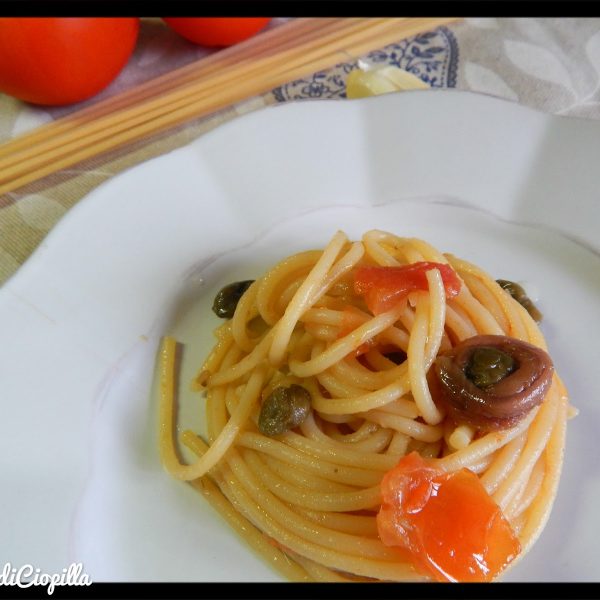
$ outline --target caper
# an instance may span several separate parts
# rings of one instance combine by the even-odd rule
[[[239,301],[245,292],[255,280],[246,280],[229,284],[222,288],[217,294],[214,300],[212,308],[213,312],[219,317],[229,319],[233,317]]]
[[[468,378],[480,389],[486,389],[494,385],[509,375],[516,370],[517,366],[513,357],[497,348],[486,346],[481,346],[474,350],[467,365],[465,373]]]
[[[531,317],[537,322],[541,322],[543,315],[527,295],[523,287],[516,283],[508,280],[499,279],[495,281],[528,311]]]
[[[526,309],[529,314],[537,323],[541,322],[543,318],[543,314],[541,312],[527,296],[518,301]]]
[[[258,422],[260,432],[268,436],[275,436],[283,433],[301,424],[309,414],[311,406],[311,395],[304,387],[293,383],[290,387],[276,387],[262,404]]]

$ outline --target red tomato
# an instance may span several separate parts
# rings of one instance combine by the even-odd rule
[[[461,283],[455,272],[449,265],[431,262],[418,262],[399,267],[389,267],[369,266],[359,267],[355,273],[354,292],[359,295],[364,295],[367,306],[374,316],[391,309],[403,298],[409,293],[416,290],[428,290],[426,271],[437,268],[441,274],[445,289],[447,298],[457,295],[460,290]]]
[[[417,568],[439,581],[458,581],[463,582],[492,581],[521,551],[520,544],[500,508],[487,493],[476,474],[466,468],[449,474],[436,467],[434,462],[426,460],[414,452],[402,458],[397,466],[385,475],[381,483],[382,505],[377,517],[378,532],[383,543],[411,552]]]
[[[62,105],[82,101],[96,94],[113,81],[125,65],[133,51],[139,31],[139,18],[13,18],[0,18],[0,91],[25,101],[45,105]]]
[[[163,20],[177,33],[190,41],[200,45],[209,46],[229,46],[249,38],[264,28],[271,19],[267,18],[249,17],[245,18],[214,17],[210,18],[164,18]]]

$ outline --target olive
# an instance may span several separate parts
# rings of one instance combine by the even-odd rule
[[[275,436],[283,433],[301,424],[309,414],[311,406],[311,394],[303,387],[293,383],[290,387],[276,387],[262,404],[258,422],[260,432],[268,436]]]
[[[465,373],[470,380],[480,389],[486,389],[494,385],[516,370],[517,365],[513,357],[500,349],[488,346],[482,346],[476,348],[473,352],[467,365]]]
[[[521,340],[504,336],[492,335],[480,335],[463,340],[450,351],[438,356],[428,374],[429,389],[436,404],[443,405],[456,423],[465,423],[482,430],[493,431],[512,427],[535,407],[542,403],[551,384],[554,370],[552,360],[544,350]]]
[[[212,308],[213,312],[219,317],[229,319],[233,317],[239,301],[247,289],[248,289],[255,280],[246,280],[232,283],[225,286],[218,292],[214,300]]]
[[[499,279],[495,281],[528,311],[531,317],[538,323],[542,321],[543,315],[527,295],[523,287],[516,283],[508,280]]]

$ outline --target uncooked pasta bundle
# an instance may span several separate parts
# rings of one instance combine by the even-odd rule
[[[185,430],[179,441],[198,455],[194,463],[182,464],[178,456],[175,422],[176,340],[165,336],[161,352],[160,452],[164,465],[175,478],[193,484],[254,549],[292,581],[493,581],[523,556],[534,543],[548,519],[560,476],[567,418],[572,410],[536,322],[542,317],[519,285],[494,279],[472,263],[440,252],[424,241],[372,229],[355,243],[338,231],[323,250],[309,250],[283,259],[257,280],[231,283],[218,293],[213,309],[225,321],[215,330],[216,342],[195,379],[200,409],[206,412],[206,436]]]

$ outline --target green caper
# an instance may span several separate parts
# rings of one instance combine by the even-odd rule
[[[213,312],[220,318],[232,319],[239,301],[245,292],[255,280],[246,280],[229,284],[221,289],[217,294],[214,300],[212,308]]]
[[[531,317],[537,322],[541,322],[543,315],[527,295],[523,287],[516,283],[508,280],[499,279],[495,281],[528,311]]]
[[[465,374],[479,389],[486,389],[494,385],[515,371],[518,366],[511,355],[497,348],[489,346],[482,346],[475,349],[472,354],[466,368]]]
[[[264,435],[275,436],[283,433],[301,424],[309,414],[311,406],[311,395],[304,387],[293,383],[290,387],[278,387],[266,398],[262,405],[258,422],[259,429]]]

